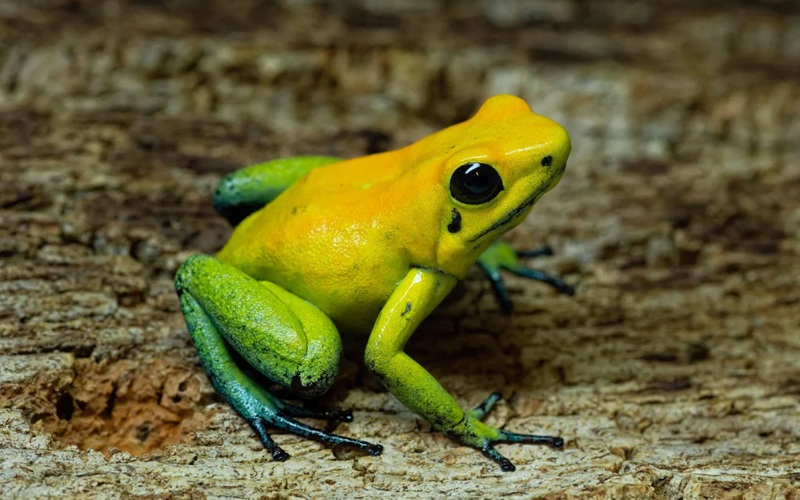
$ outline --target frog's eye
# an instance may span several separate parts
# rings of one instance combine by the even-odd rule
[[[452,197],[461,202],[467,204],[474,205],[486,203],[496,197],[504,188],[502,180],[497,171],[490,165],[476,162],[472,162],[461,166],[456,169],[453,174],[450,181],[450,189]]]

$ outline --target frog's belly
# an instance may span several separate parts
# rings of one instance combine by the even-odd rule
[[[390,273],[387,269],[374,266],[367,262],[353,263],[339,267],[340,263],[317,261],[306,261],[300,265],[301,274],[287,268],[272,269],[264,278],[277,284],[317,306],[332,319],[339,329],[346,332],[360,334],[368,334],[382,308],[397,285],[407,271],[400,273]]]
[[[237,230],[218,257],[257,279],[273,282],[317,306],[332,319],[340,330],[351,333],[369,333],[378,314],[397,285],[409,271],[411,262],[401,243],[393,237],[388,239],[386,231],[373,231],[371,227],[360,225],[332,225],[319,223],[307,228],[294,226],[268,231],[269,225],[254,225]]]

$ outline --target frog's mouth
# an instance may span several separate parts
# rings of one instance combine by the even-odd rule
[[[560,169],[550,178],[549,182],[543,185],[530,196],[500,219],[487,228],[468,240],[470,243],[475,242],[490,233],[505,226],[510,223],[537,202],[539,198],[553,187],[560,179],[567,166],[565,165]]]

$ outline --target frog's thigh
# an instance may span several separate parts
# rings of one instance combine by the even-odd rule
[[[220,362],[215,356],[224,346],[207,349],[209,356],[203,356],[204,348],[198,344],[213,342],[226,343],[256,369],[272,380],[304,396],[313,397],[325,392],[334,381],[340,365],[342,346],[338,332],[330,319],[316,307],[273,283],[257,281],[239,270],[211,256],[198,255],[188,259],[176,274],[176,287],[180,295],[189,294],[201,311],[181,301],[191,331],[191,315],[206,315],[221,337],[216,340],[207,335],[200,340],[193,330],[192,335],[197,345],[207,372],[212,373],[214,364]]]
[[[337,157],[304,156],[277,159],[238,170],[226,176],[220,181],[214,194],[213,203],[217,212],[228,220],[231,224],[236,225],[249,215],[263,207],[307,173],[316,168],[340,161]]]

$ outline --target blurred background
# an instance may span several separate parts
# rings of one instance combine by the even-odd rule
[[[748,491],[759,497],[796,491],[800,427],[800,3],[790,0],[529,0],[469,1],[1,0],[0,5],[0,382],[0,457],[9,478],[0,493],[21,495],[126,494],[211,494],[319,496],[335,485],[344,496],[402,490],[416,496],[510,494],[713,497]],[[357,156],[399,147],[471,115],[485,98],[496,93],[515,93],[571,131],[574,147],[564,180],[508,238],[521,249],[550,244],[558,254],[530,264],[561,275],[579,291],[574,298],[557,295],[546,286],[508,277],[516,315],[504,316],[479,273],[473,273],[412,340],[408,350],[468,407],[497,389],[512,397],[489,420],[521,432],[560,433],[569,443],[563,453],[533,447],[503,447],[520,471],[505,476],[476,452],[456,445],[407,411],[363,372],[356,348],[326,404],[356,409],[356,420],[338,431],[386,445],[382,458],[360,457],[281,433],[275,439],[296,458],[280,465],[269,462],[247,426],[214,394],[196,358],[172,289],[171,276],[188,254],[218,250],[231,231],[210,205],[215,182],[235,168],[277,157],[304,154]]]

